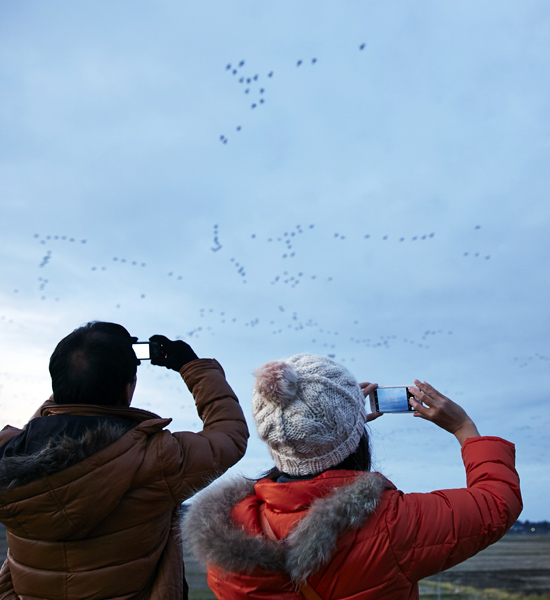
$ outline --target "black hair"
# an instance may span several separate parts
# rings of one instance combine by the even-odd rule
[[[367,472],[371,470],[371,464],[372,466],[370,443],[369,437],[366,430],[360,439],[356,450],[342,461],[336,465],[326,470],[346,470]],[[279,477],[284,476],[292,479],[292,477],[281,471],[275,466],[259,477],[266,478],[276,481]],[[317,473],[305,476],[302,479],[309,479],[315,477],[321,473]]]
[[[50,359],[49,369],[52,380],[54,400],[57,404],[84,404],[119,405],[124,403],[126,386],[135,380],[138,362],[131,343],[135,340],[123,326],[113,323],[96,321],[87,324],[75,330],[59,342]]]

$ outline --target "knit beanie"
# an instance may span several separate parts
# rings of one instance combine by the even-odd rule
[[[253,372],[256,378],[252,400],[252,412],[260,439],[267,443],[270,453],[278,469],[285,473],[296,476],[316,474],[338,464],[355,451],[363,434],[367,416],[364,397],[357,381],[345,368],[327,357],[303,353],[285,359],[268,362]]]

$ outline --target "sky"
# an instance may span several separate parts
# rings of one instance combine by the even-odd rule
[[[0,423],[22,426],[51,392],[47,361],[59,339],[91,319],[119,322],[142,340],[156,333],[188,341],[199,356],[219,359],[245,410],[252,434],[246,457],[229,473],[255,476],[272,465],[264,444],[257,438],[249,409],[255,368],[267,361],[305,352],[332,356],[360,380],[400,386],[424,379],[464,407],[484,435],[501,436],[515,443],[525,505],[521,519],[549,520],[550,454],[549,332],[550,120],[550,6],[544,0],[376,2],[370,0],[322,1],[133,1],[4,0],[0,7]],[[453,436],[412,415],[386,415],[369,425],[375,467],[405,491],[428,491],[466,484],[458,444]],[[200,430],[192,398],[177,373],[142,363],[133,404],[174,419],[170,428]]]

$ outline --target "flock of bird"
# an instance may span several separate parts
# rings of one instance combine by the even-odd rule
[[[246,70],[247,62],[243,59],[236,63],[230,62],[225,65],[225,70],[241,88],[249,110],[253,111],[262,107],[266,104],[266,93],[271,83],[274,76],[274,71],[270,69],[267,73],[261,74],[259,72]],[[308,59],[298,58],[295,62],[295,68],[305,68],[307,65],[314,66],[319,62],[315,56]],[[225,133],[219,134],[219,141],[224,145],[228,143],[229,139]],[[241,123],[233,127],[235,132],[239,133],[244,129]],[[366,47],[366,43],[361,43],[358,47],[359,51],[363,51]]]
[[[325,235],[316,241],[324,247],[332,243],[339,243],[347,241],[349,243],[370,243],[381,242],[389,244],[395,243],[405,246],[409,243],[423,243],[433,241],[436,235],[434,231],[427,233],[419,233],[406,236],[400,235],[392,236],[385,234],[363,233],[359,236],[355,236],[337,232]],[[295,227],[282,232],[278,235],[259,236],[255,233],[250,234],[250,239],[260,243],[265,243],[281,249],[277,251],[280,259],[290,265],[297,256],[297,241],[300,237],[315,229],[315,224],[310,224],[304,227],[298,223]],[[307,274],[302,270],[291,273],[289,266],[283,270],[274,274],[270,281],[270,285],[287,285],[292,288],[296,287],[307,279],[329,282],[334,280],[333,276],[323,276],[316,274]],[[246,269],[242,261],[233,256],[229,259],[242,283],[247,284]],[[214,254],[219,252],[225,247],[220,241],[219,224],[214,224],[213,241],[210,249]],[[468,250],[461,253],[463,257],[491,259],[491,255],[477,250]],[[476,225],[473,230],[479,231],[482,226]],[[266,254],[264,248],[261,254]]]
[[[518,366],[518,367],[522,369],[526,368],[530,366],[534,363],[541,362],[550,362],[550,357],[536,352],[532,355],[522,357],[516,356],[512,359]]]
[[[283,267],[281,271],[273,273],[269,280],[270,285],[282,284],[295,287],[307,279],[331,282],[335,278],[330,275],[306,274],[300,267],[291,274],[290,265],[298,263],[300,257],[298,239],[316,229],[316,224],[303,225],[298,224],[294,227],[283,231],[277,235],[259,235],[255,233],[248,234],[254,244],[264,244],[280,248],[274,251],[280,260],[279,264]],[[314,243],[328,249],[334,243],[333,252],[339,252],[338,244],[346,243],[350,244],[379,242],[384,243],[402,245],[433,242],[436,238],[435,232],[419,233],[407,236],[369,233],[351,234],[340,232],[318,234]],[[66,236],[36,234],[32,237],[41,245],[52,244],[56,242],[74,243],[77,239]],[[143,269],[148,265],[142,260],[115,256],[111,258],[113,265]],[[247,283],[247,271],[243,260],[231,255],[228,260],[233,270],[243,283]],[[220,224],[213,224],[213,239],[210,249],[214,254],[226,249],[220,240]],[[39,269],[46,269],[52,260],[52,249],[48,248],[42,256],[38,265]],[[462,257],[484,257],[487,261],[491,255],[477,251],[467,250],[462,253]],[[251,249],[255,256],[267,256],[267,246]],[[107,271],[107,265],[93,264],[88,267],[93,272]],[[184,279],[183,275],[171,270],[166,272],[166,276],[180,281]],[[38,278],[40,292],[44,290],[50,280],[42,276]],[[482,226],[476,225],[473,230],[479,231]],[[86,244],[88,240],[82,239],[79,243]],[[311,247],[305,253],[310,253]]]
[[[327,323],[290,308],[295,300],[281,291],[278,296],[283,301],[274,308],[259,307],[256,314],[245,317],[238,306],[230,310],[220,310],[215,307],[203,307],[188,319],[195,324],[178,337],[195,340],[201,337],[216,335],[225,331],[237,334],[239,328],[260,329],[263,335],[281,336],[300,333],[306,336],[308,344],[320,352],[345,362],[347,358],[354,362],[354,349],[389,349],[398,346],[428,350],[435,341],[454,335],[452,330],[437,329],[407,336],[394,333],[366,336],[358,332],[365,332],[365,325],[350,318],[349,323],[337,330],[327,327]],[[273,260],[266,258],[266,263],[272,270],[271,274],[263,272],[265,283],[257,281],[257,273],[253,282],[257,285],[284,285],[291,289],[307,281],[316,286],[315,296],[323,292],[324,286],[335,279],[331,274],[307,273],[300,259],[304,250],[306,257],[311,254],[311,242],[305,249],[302,240],[315,234],[314,243],[332,253],[349,252],[351,246],[374,243],[400,245],[419,244],[432,244],[445,235],[438,237],[434,231],[422,232],[407,236],[368,232],[354,233],[327,230],[312,223],[285,228],[278,235],[250,232],[246,260],[252,260],[258,256],[267,257],[267,250],[271,247]],[[44,249],[37,264],[40,275],[37,282],[37,289],[41,300],[51,299],[59,303],[59,296],[47,294],[53,275],[44,276],[54,269],[56,252],[63,252],[65,261],[68,255],[77,260],[75,251],[59,246],[53,250],[55,244],[87,244],[87,240],[55,235],[43,235],[36,233],[33,239]],[[144,283],[144,291],[138,296],[143,301],[147,296],[147,281],[152,268],[156,277],[162,267],[150,265],[142,260],[118,255],[111,258],[111,264],[88,264],[90,276],[115,268],[120,281],[127,277]],[[216,223],[212,227],[213,236],[209,249],[245,283],[251,279],[243,262],[227,251],[232,247],[231,235],[223,245],[220,225]],[[517,365],[523,369],[535,361],[550,360],[541,353],[525,358],[514,358]],[[163,275],[176,281],[183,281],[185,276],[167,268]],[[491,256],[478,251],[463,251],[462,256]],[[120,308],[134,302],[128,298],[114,306]],[[471,229],[479,233],[482,226],[476,225]],[[276,273],[277,264],[282,269]],[[243,248],[242,240],[237,246]],[[291,270],[290,264],[297,265]],[[101,286],[96,281],[94,287]]]
[[[258,256],[270,256],[266,260],[267,284],[292,289],[307,282],[316,286],[317,294],[328,284],[337,280],[337,273],[307,272],[301,260],[304,247],[302,240],[316,233],[315,244],[336,254],[349,252],[352,245],[354,250],[368,248],[383,255],[384,245],[402,247],[406,253],[410,244],[432,244],[439,239],[434,230],[405,235],[368,232],[350,234],[342,231],[320,231],[313,222],[303,226],[298,224],[275,235],[248,233],[252,245],[244,259],[237,257],[231,249],[231,235],[225,242],[220,233],[220,226],[213,224],[210,251],[224,263],[244,285],[252,281],[258,286],[257,276],[252,280],[246,264],[253,263]],[[345,360],[341,353],[342,348],[365,348],[388,349],[398,345],[427,350],[432,342],[454,333],[450,330],[427,330],[414,336],[403,336],[394,333],[367,337],[359,334],[365,328],[357,320],[349,322],[345,330],[334,330],[315,319],[288,308],[286,300],[290,303],[294,300],[281,289],[277,294],[286,299],[270,314],[258,307],[258,315],[244,317],[237,306],[233,312],[212,307],[201,307],[193,320],[197,325],[182,334],[183,338],[196,339],[206,335],[214,335],[224,328],[236,327],[260,328],[263,334],[268,333],[275,336],[301,332],[308,334],[308,343],[319,348],[320,352]],[[242,91],[242,96],[249,110],[254,111],[264,107],[272,84],[276,79],[274,70],[251,71],[243,59],[225,64],[225,72]],[[59,243],[86,245],[89,241],[64,235],[43,235],[36,232],[33,239],[45,249],[38,264],[41,274],[37,279],[37,291],[42,302],[49,299],[60,302],[59,296],[47,294],[52,285],[49,277],[42,275],[49,273],[55,260],[53,245]],[[90,264],[86,267],[92,273],[97,274],[116,268],[122,282],[129,275],[133,281],[142,280],[146,289],[149,270],[146,261],[114,255],[108,264]],[[461,257],[489,260],[491,255],[476,248],[463,248]],[[545,355],[535,354],[526,358],[515,357],[514,361],[523,369],[534,361],[549,360]],[[296,69],[315,68],[319,61],[316,56],[307,59],[299,58],[293,63]],[[185,276],[167,268],[163,275],[175,281],[183,281]],[[229,140],[227,134],[221,133],[218,140],[225,145]],[[147,289],[138,294],[141,300],[147,299]],[[152,268],[156,277],[164,265]],[[233,128],[238,133],[244,129],[241,123]],[[360,52],[365,50],[366,44],[362,43],[357,47]],[[74,259],[77,255],[72,249],[68,254]],[[125,303],[120,301],[114,307],[120,309]],[[306,252],[306,259],[311,253],[311,243]],[[477,225],[473,229],[478,232],[482,226]],[[144,274],[136,277],[138,271]],[[126,269],[132,269],[131,275]]]

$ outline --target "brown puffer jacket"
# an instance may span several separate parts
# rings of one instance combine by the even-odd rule
[[[172,421],[140,409],[89,405],[44,405],[39,419],[30,421],[28,431],[35,420],[78,417],[94,423],[94,429],[75,439],[67,435],[47,445],[38,452],[24,456],[4,456],[0,461],[0,520],[7,530],[8,556],[0,572],[0,599],[95,600],[180,600],[188,596],[184,576],[182,547],[178,535],[181,503],[237,462],[245,453],[248,431],[243,413],[219,363],[211,359],[199,359],[185,365],[180,371],[195,399],[198,413],[205,425],[200,433],[183,432],[171,433],[163,428]],[[0,432],[0,448],[23,431],[9,427]]]

